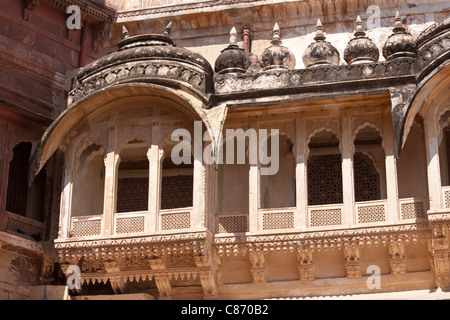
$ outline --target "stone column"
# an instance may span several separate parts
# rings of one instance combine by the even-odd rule
[[[103,229],[103,235],[106,236],[113,234],[114,216],[116,209],[116,192],[118,180],[118,166],[120,162],[120,156],[113,151],[110,151],[105,158],[105,180],[104,201],[103,224],[102,231]]]
[[[427,162],[428,184],[429,193],[430,201],[430,210],[435,211],[443,208],[441,179],[440,170],[439,150],[438,133],[436,120],[430,112],[424,119],[425,134]]]
[[[65,160],[64,178],[60,204],[59,227],[58,238],[68,238],[70,230],[71,210],[71,201],[72,197],[73,185],[71,181],[72,177],[72,171],[70,167],[69,169],[68,163],[68,159]]]
[[[206,190],[205,185],[206,181],[206,174],[204,165],[203,160],[203,130],[201,121],[196,121],[194,125],[194,144],[193,183],[193,209],[191,215],[191,228],[195,229],[204,228],[205,226],[205,216],[206,212],[205,197]]]
[[[296,213],[294,223],[295,221],[295,228],[306,228],[308,223],[308,205],[307,182],[307,163],[306,144],[304,130],[303,119],[296,119],[296,141],[295,143],[296,147],[295,151],[296,157]]]
[[[390,111],[384,115],[383,120],[385,159],[386,182],[387,204],[386,221],[390,222],[399,221],[399,208],[398,185],[397,172],[395,152],[395,148],[392,123]]]
[[[152,131],[151,146],[147,153],[147,155],[149,162],[149,185],[148,208],[148,212],[145,223],[144,231],[147,232],[153,233],[157,231],[158,227],[158,220],[160,205],[161,171],[161,163],[164,156],[164,152],[159,146],[159,123],[152,123]]]
[[[260,203],[260,184],[259,161],[258,157],[254,157],[254,159],[258,159],[255,164],[250,163],[249,176],[249,232],[258,232],[258,211]],[[257,146],[249,144],[249,153],[251,152],[257,155],[258,153]],[[255,123],[251,123],[250,128],[257,130],[257,126]],[[250,155],[248,159],[251,159]]]
[[[352,139],[352,134],[351,119],[349,114],[346,113],[342,116],[341,137],[342,171],[342,179],[344,211],[342,218],[342,223],[345,225],[353,225],[356,221],[354,213],[355,200],[354,191],[354,174],[353,161],[354,145]]]

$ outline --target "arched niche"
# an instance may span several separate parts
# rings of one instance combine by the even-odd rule
[[[118,151],[120,162],[118,166],[117,182],[116,213],[148,211],[149,182],[149,162],[147,154],[149,147],[141,138],[133,137],[121,144]]]
[[[383,147],[383,141],[379,129],[372,125],[368,124],[360,127],[355,131],[354,142],[353,168],[354,172],[354,186],[355,202],[372,201],[386,199],[386,180],[385,153]]]
[[[105,152],[104,148],[100,145],[96,143],[93,143],[83,149],[79,155],[78,165],[74,169],[72,179],[73,186],[72,199],[72,217],[83,216],[99,215],[103,214],[105,175],[105,166],[104,162]]]
[[[342,163],[342,158],[339,147],[340,142],[335,133],[328,129],[323,128],[314,132],[311,136],[308,141],[307,179],[308,183],[308,205],[315,205],[338,204],[343,203]]]
[[[278,170],[272,170],[276,173],[265,175],[261,174],[260,179],[261,200],[260,207],[263,208],[271,208],[296,207],[296,186],[295,175],[296,163],[293,151],[293,147],[294,145],[290,138],[284,134],[275,134],[269,136],[266,142],[268,155],[270,159],[270,163],[266,164],[261,164],[261,169],[273,167],[273,168]],[[272,149],[272,144],[277,142],[280,147]],[[276,158],[271,152],[274,151],[278,152],[278,156]],[[273,163],[278,160],[277,164]]]

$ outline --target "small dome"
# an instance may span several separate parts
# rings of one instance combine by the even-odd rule
[[[313,66],[324,65],[331,65],[338,66],[340,62],[340,55],[337,49],[329,42],[325,41],[326,38],[322,30],[322,24],[319,18],[316,25],[316,35],[314,39],[316,42],[310,44],[305,51],[302,58],[303,58],[304,65],[308,68]]]
[[[175,46],[170,36],[172,23],[169,23],[163,34],[146,34],[133,36],[129,37],[126,28],[123,28],[124,39],[117,44],[119,50],[102,57],[81,68],[77,75],[77,80],[82,81],[91,75],[97,73],[102,69],[123,63],[140,60],[156,61],[157,60],[178,61],[199,68],[209,75],[213,74],[212,68],[208,61],[202,56],[187,49]]]
[[[356,22],[356,29],[354,34],[354,38],[350,40],[345,49],[344,54],[344,59],[348,64],[359,63],[363,63],[378,62],[379,56],[379,50],[377,46],[370,38],[366,37],[362,24],[360,16],[358,16]]]
[[[412,35],[407,32],[401,21],[400,15],[397,11],[395,19],[395,26],[393,30],[393,34],[389,36],[383,48],[383,55],[387,61],[397,57],[416,57],[416,48],[414,39]]]
[[[245,51],[238,46],[236,42],[237,34],[236,29],[233,27],[230,33],[230,43],[228,47],[221,51],[221,53],[215,62],[215,71],[220,74],[236,72],[234,73],[245,73],[251,64],[251,60]]]
[[[287,47],[281,46],[280,29],[277,22],[273,30],[273,38],[271,42],[272,46],[268,47],[261,56],[260,61],[260,65],[264,71],[274,69],[295,69],[296,60],[294,55]]]

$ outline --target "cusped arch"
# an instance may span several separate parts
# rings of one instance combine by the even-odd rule
[[[342,144],[338,134],[332,129],[328,127],[323,126],[318,128],[317,128],[308,134],[306,141],[306,158],[308,158],[310,154],[310,149],[309,145],[311,141],[311,139],[319,133],[324,131],[333,134],[339,142],[339,146],[338,146],[340,153],[342,153],[341,146]]]
[[[366,121],[355,128],[352,133],[352,140],[351,138],[352,144],[352,150],[353,154],[355,151],[354,147],[354,143],[356,139],[359,132],[364,129],[369,127],[370,128],[374,129],[379,135],[382,140],[381,147],[382,145],[383,150],[385,150],[385,140],[383,132],[379,126],[374,123]]]

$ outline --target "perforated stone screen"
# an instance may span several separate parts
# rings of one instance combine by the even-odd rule
[[[148,210],[148,195],[149,191],[148,186],[148,177],[139,178],[123,178],[118,180],[117,201],[117,212],[127,212],[144,211]]]
[[[308,175],[308,205],[316,205],[335,204],[343,202],[342,173],[341,155],[339,154],[313,156],[309,159],[307,167]]]
[[[162,178],[161,195],[161,209],[169,209],[189,207],[193,205],[193,175],[178,175],[176,176],[167,176]]]

